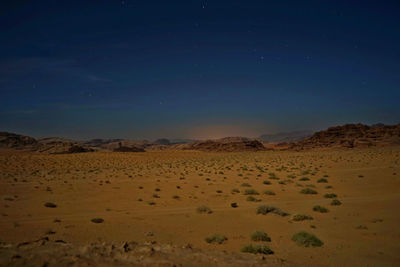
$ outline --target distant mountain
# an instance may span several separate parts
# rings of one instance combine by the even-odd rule
[[[170,143],[173,144],[181,144],[195,142],[199,140],[191,139],[169,139]]]
[[[313,131],[307,130],[303,131],[285,132],[284,132],[273,134],[264,134],[259,137],[259,139],[265,142],[272,143],[292,142],[296,142],[306,138],[307,137],[311,136],[313,133]]]
[[[162,139],[157,139],[157,140],[153,142],[153,144],[162,145],[169,145],[171,143],[168,139],[164,138],[160,138]]]
[[[122,147],[143,149],[152,144],[151,143],[150,141],[144,140],[140,141],[136,140],[114,139],[93,139],[89,141],[84,143],[87,146],[97,149],[113,150]]]
[[[72,153],[91,152],[93,150],[79,143],[64,139],[55,137],[45,138],[36,139],[31,137],[12,133],[2,132],[0,134],[0,147],[4,148],[8,148],[26,150],[44,153],[57,154]]]
[[[331,127],[326,130],[317,132],[305,139],[297,142],[290,145],[290,148],[295,149],[327,148],[343,148],[366,147],[377,146],[400,145],[400,124],[396,125],[386,125],[380,124],[371,126],[360,124],[346,124],[346,125]]]
[[[210,152],[228,152],[251,151],[258,151],[267,150],[264,146],[260,141],[243,137],[227,137],[224,138],[213,140],[200,141],[183,144],[174,145],[170,146],[170,149],[183,150],[196,150]]]
[[[20,135],[12,133],[4,132],[0,132],[0,147],[5,148],[22,149],[28,146],[36,146],[38,145],[38,141],[32,137]]]

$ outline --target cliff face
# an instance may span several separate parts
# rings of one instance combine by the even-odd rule
[[[326,130],[317,132],[310,137],[296,143],[292,143],[289,147],[293,149],[329,148],[336,147],[348,148],[361,147],[379,146],[396,145],[400,144],[400,124],[396,125],[379,125],[369,126],[361,124],[345,124],[347,125],[331,127]]]

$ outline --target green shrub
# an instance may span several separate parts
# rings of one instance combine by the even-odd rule
[[[305,188],[301,190],[300,193],[305,194],[315,194],[319,193],[315,190],[310,188]]]
[[[245,195],[259,195],[259,193],[254,189],[247,189],[242,193]]]
[[[290,214],[283,211],[276,207],[272,206],[264,205],[262,205],[257,208],[256,213],[259,214],[265,215],[269,213],[273,213],[282,216],[286,216]]]
[[[206,237],[205,240],[207,243],[214,243],[221,244],[228,239],[227,238],[227,237],[223,235],[217,234],[215,234],[209,237]]]
[[[260,202],[261,200],[256,198],[253,196],[249,196],[245,199],[248,201],[253,202]]]
[[[275,195],[275,192],[274,192],[270,190],[265,190],[263,193],[263,194],[268,195]]]
[[[254,241],[261,241],[270,242],[271,240],[271,239],[265,232],[261,231],[257,231],[259,230],[256,231],[251,234],[251,240]]]
[[[327,213],[329,210],[326,208],[319,205],[317,205],[313,207],[313,211],[319,212],[322,213]]]
[[[323,242],[314,235],[306,232],[304,231],[300,231],[302,232],[297,233],[294,235],[293,235],[292,239],[297,245],[307,247],[319,247],[323,245]]]
[[[309,215],[301,214],[295,214],[292,218],[293,221],[300,221],[309,220],[313,220],[313,217]]]
[[[247,253],[260,254],[265,254],[267,255],[275,253],[269,248],[269,246],[258,244],[256,245],[247,245],[241,248],[241,252]]]
[[[330,204],[330,205],[335,206],[341,205],[342,204],[341,201],[340,201],[337,199],[333,199]]]

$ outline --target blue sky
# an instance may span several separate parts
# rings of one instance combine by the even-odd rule
[[[40,1],[2,1],[0,8],[0,130],[35,136],[59,136],[77,139],[108,138],[152,139],[161,137],[176,138],[213,138],[238,135],[255,136],[266,133],[310,129],[315,130],[338,124],[362,122],[368,124],[380,122],[391,124],[400,122],[400,27],[400,5],[394,1],[175,1]]]

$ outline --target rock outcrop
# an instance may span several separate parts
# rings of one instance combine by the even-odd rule
[[[370,126],[359,124],[345,124],[347,125],[331,127],[326,130],[317,132],[310,137],[298,142],[289,145],[289,149],[302,149],[325,148],[345,148],[366,147],[377,146],[400,145],[400,124],[396,125],[381,125],[381,124]]]

